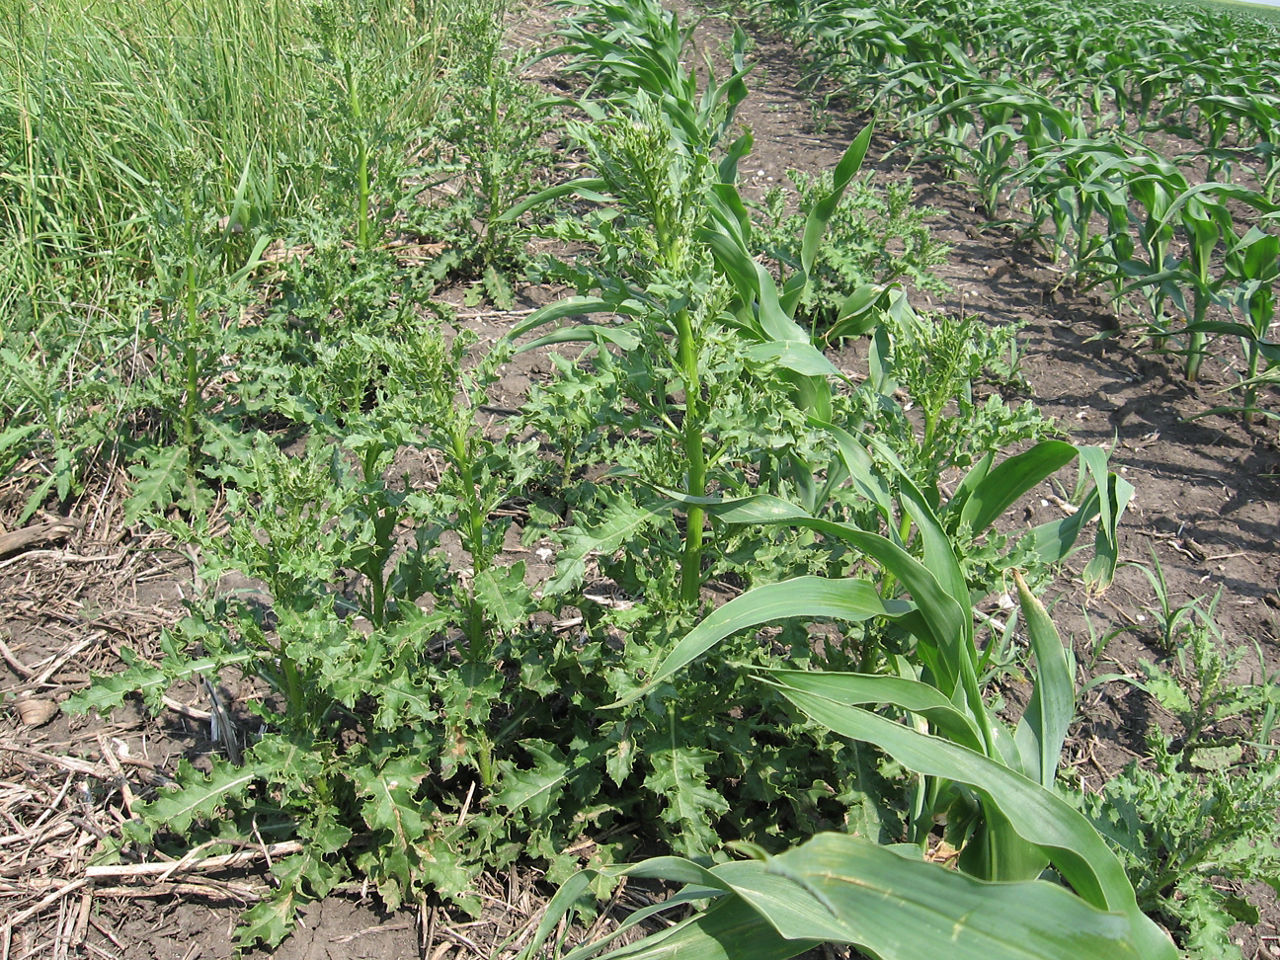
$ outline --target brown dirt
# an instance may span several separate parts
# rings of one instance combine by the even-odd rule
[[[192,588],[191,561],[160,535],[126,532],[120,516],[118,478],[77,504],[64,539],[0,557],[0,696],[0,939],[0,959],[81,957],[174,960],[230,957],[235,914],[261,890],[261,866],[163,879],[124,876],[86,881],[85,866],[104,838],[116,833],[134,799],[161,782],[178,758],[209,754],[208,697],[195,689],[157,721],[138,710],[121,711],[108,722],[56,713],[41,723],[43,710],[86,684],[90,673],[114,669],[123,646],[150,655],[162,627],[177,619]],[[996,322],[1025,323],[1023,372],[1037,402],[1079,442],[1115,444],[1113,463],[1138,489],[1124,526],[1123,559],[1146,562],[1155,551],[1176,604],[1224,590],[1218,616],[1225,635],[1237,644],[1256,639],[1274,664],[1280,630],[1280,453],[1274,427],[1248,428],[1226,417],[1191,418],[1220,401],[1216,391],[1226,383],[1213,364],[1201,384],[1186,384],[1170,361],[1141,350],[1104,303],[1061,286],[1052,265],[999,229],[984,229],[967,193],[923,167],[912,169],[922,203],[938,209],[931,228],[954,248],[940,274],[954,287],[951,296],[917,305],[976,311]],[[310,908],[299,930],[275,955],[292,958],[484,957],[536,917],[545,897],[532,872],[486,882],[491,908],[475,926],[408,909],[386,916],[372,895],[350,889]],[[746,191],[762,193],[794,168],[815,172],[832,166],[864,119],[833,111],[814,129],[815,94],[804,91],[793,50],[764,38],[752,56],[758,64],[740,117],[755,133],[755,151],[741,164]],[[1145,697],[1122,683],[1098,686],[1086,697],[1071,749],[1082,778],[1097,783],[1140,754],[1147,724],[1163,719]],[[1084,610],[1100,633],[1124,624],[1142,626],[1153,594],[1138,570],[1122,569],[1114,587],[1101,598],[1086,598],[1078,581],[1065,576],[1056,587],[1058,625],[1084,649]],[[546,362],[530,354],[511,364],[492,403],[495,419],[518,406],[532,379],[546,374]],[[1098,672],[1133,673],[1139,659],[1159,657],[1141,628],[1109,646]],[[1273,895],[1257,928],[1238,931],[1248,956],[1270,956],[1276,942],[1280,911]],[[907,158],[884,135],[877,137],[867,163],[886,177],[904,177]],[[514,317],[476,310],[470,318],[483,338],[498,336]],[[553,15],[536,8],[517,31],[525,41],[547,36]],[[703,48],[715,49],[731,29],[724,19],[707,19],[696,35]],[[0,523],[16,513],[16,492],[0,490]],[[1047,496],[1027,502],[1038,523],[1056,508]],[[548,294],[528,290],[531,307]],[[531,568],[530,578],[548,575],[545,565]],[[232,702],[243,691],[222,691]]]

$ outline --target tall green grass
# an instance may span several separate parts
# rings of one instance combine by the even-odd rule
[[[0,0],[0,114],[9,133],[0,144],[0,222],[6,305],[12,312],[17,297],[38,317],[53,303],[74,299],[112,310],[132,298],[131,279],[138,279],[167,237],[167,221],[190,194],[199,209],[218,212],[233,233],[272,225],[323,205],[341,181],[354,119],[335,94],[348,64],[380,64],[385,115],[397,119],[430,116],[449,26],[463,4],[357,0],[311,3],[298,0],[88,1]]]
[[[189,288],[191,260],[199,254],[199,303],[217,303],[234,276],[269,239],[304,243],[318,231],[370,241],[369,220],[398,199],[399,177],[439,104],[451,63],[478,29],[491,31],[506,6],[502,0],[6,0],[0,0],[0,316],[0,416],[38,428],[29,440],[39,446],[59,430],[49,416],[75,419],[71,408],[96,404],[73,394],[124,352],[145,352],[137,333],[157,318],[163,328],[179,324],[177,302],[196,296]]]

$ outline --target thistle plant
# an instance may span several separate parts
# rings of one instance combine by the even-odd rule
[[[1154,727],[1148,733],[1151,757],[1131,763],[1094,794],[1082,795],[1083,808],[1120,856],[1135,886],[1139,904],[1174,928],[1188,956],[1198,958],[1241,956],[1230,929],[1238,922],[1257,923],[1258,907],[1235,886],[1252,882],[1274,885],[1280,872],[1280,851],[1271,828],[1280,798],[1280,774],[1272,746],[1278,677],[1268,673],[1260,645],[1248,644],[1228,653],[1214,615],[1217,597],[1205,603],[1201,597],[1182,608],[1171,663],[1142,663],[1142,677],[1133,681],[1176,719],[1177,729],[1166,732]],[[1246,666],[1256,656],[1256,669]]]
[[[563,31],[567,42],[554,52],[576,55],[576,70],[592,71],[601,94],[580,104],[594,122],[570,125],[590,155],[596,176],[546,189],[505,215],[508,220],[539,204],[570,193],[603,196],[623,215],[620,223],[598,221],[606,242],[640,252],[625,282],[604,288],[602,298],[570,301],[536,313],[509,335],[511,340],[566,315],[610,308],[638,317],[639,336],[669,335],[673,343],[675,377],[684,402],[679,424],[666,420],[683,454],[683,486],[700,498],[707,490],[706,411],[703,401],[701,359],[707,314],[698,301],[713,300],[709,252],[698,236],[709,217],[709,197],[718,175],[712,151],[729,128],[735,108],[744,96],[742,50],[745,40],[739,33],[735,74],[721,83],[709,77],[705,92],[699,96],[697,77],[679,61],[689,34],[671,13],[648,1],[586,13]],[[705,516],[696,505],[687,512],[685,538],[680,564],[680,597],[685,606],[697,605],[701,587]],[[614,20],[630,25],[621,34],[602,36],[590,28]],[[635,88],[619,94],[623,78],[637,83]],[[554,336],[594,338],[590,330]]]

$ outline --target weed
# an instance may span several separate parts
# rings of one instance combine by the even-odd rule
[[[1153,727],[1148,739],[1151,759],[1134,762],[1103,785],[1101,793],[1085,797],[1085,808],[1124,860],[1143,908],[1167,919],[1191,957],[1242,956],[1229,933],[1235,922],[1258,923],[1258,909],[1244,897],[1243,886],[1254,882],[1280,885],[1280,847],[1275,842],[1275,812],[1280,806],[1280,772],[1272,740],[1280,689],[1275,676],[1266,675],[1258,647],[1259,671],[1248,683],[1239,678],[1249,651],[1245,647],[1226,655],[1210,608],[1182,607],[1188,614],[1178,620],[1174,665],[1143,664],[1144,679],[1135,682],[1177,719],[1176,735]]]
[[[945,262],[949,248],[932,237],[924,221],[933,211],[913,203],[914,188],[910,181],[888,184],[882,191],[875,188],[866,176],[847,187],[830,221],[816,254],[810,285],[801,300],[797,317],[818,336],[833,325],[845,300],[854,290],[868,284],[888,285],[904,280],[917,289],[938,293],[947,287],[930,270]],[[781,186],[771,190],[764,200],[762,222],[758,228],[760,248],[793,273],[800,265],[804,220],[820,199],[833,191],[832,173],[811,177],[795,170],[787,172],[795,188],[797,212],[787,213],[793,200]]]

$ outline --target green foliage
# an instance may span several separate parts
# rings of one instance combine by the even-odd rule
[[[1276,280],[1269,222],[1274,217],[1279,156],[1271,146],[1280,127],[1273,78],[1274,25],[1181,5],[1139,3],[1103,9],[1053,2],[1029,6],[1004,0],[950,1],[926,9],[913,0],[889,0],[870,10],[838,0],[754,4],[756,11],[784,29],[803,50],[810,70],[843,94],[889,118],[916,152],[974,190],[977,208],[992,220],[1002,216],[1065,260],[1065,277],[1084,287],[1109,286],[1118,305],[1141,290],[1147,313],[1135,317],[1160,349],[1182,354],[1186,379],[1196,380],[1214,338],[1239,337],[1244,362],[1237,383],[1243,402],[1214,412],[1239,412],[1247,419],[1269,414],[1256,389],[1272,381],[1262,366],[1275,364],[1276,351],[1258,323],[1270,313]],[[1146,134],[1161,129],[1194,146],[1186,156],[1161,156]],[[1185,63],[1197,63],[1195,83],[1185,84]],[[1230,304],[1248,318],[1242,323],[1225,315]],[[1205,183],[1189,179],[1202,164]]]
[[[87,472],[124,459],[137,487],[127,511],[130,523],[175,503],[188,510],[207,506],[246,451],[236,435],[252,428],[284,376],[270,361],[297,361],[296,324],[353,312],[353,298],[387,307],[400,280],[388,280],[379,249],[396,208],[420,188],[408,185],[409,154],[433,142],[427,123],[438,115],[464,36],[455,28],[465,22],[494,34],[501,9],[468,3],[399,4],[385,0],[289,0],[248,8],[213,0],[175,9],[165,4],[32,5],[26,0],[6,0],[0,19],[0,111],[16,134],[0,147],[0,306],[11,320],[0,334],[6,372],[0,402],[7,423],[36,425],[10,453],[32,453],[39,463],[27,479],[28,514],[53,493],[64,503],[81,490]],[[257,312],[267,280],[282,260],[294,311]],[[264,379],[243,375],[251,365],[270,374]]]
[[[1189,956],[1198,958],[1242,956],[1229,931],[1236,922],[1258,923],[1258,908],[1245,897],[1245,885],[1261,882],[1280,889],[1280,848],[1275,841],[1275,815],[1280,806],[1280,773],[1272,740],[1280,687],[1261,662],[1249,682],[1239,680],[1249,658],[1247,647],[1225,654],[1211,611],[1196,607],[1179,630],[1175,661],[1171,666],[1143,663],[1144,679],[1135,682],[1176,719],[1177,726],[1169,734],[1154,726],[1148,739],[1151,758],[1133,762],[1103,785],[1100,793],[1085,796],[1085,809],[1123,859],[1143,908],[1167,919]]]
[[[1120,863],[1089,823],[1053,790],[1057,761],[1075,705],[1068,658],[1042,607],[1019,581],[1020,596],[1036,658],[1036,693],[1012,735],[987,710],[974,680],[975,648],[952,633],[969,618],[957,602],[969,600],[952,558],[931,552],[924,566],[870,535],[849,529],[842,534],[863,546],[912,590],[914,603],[876,609],[871,584],[854,580],[835,582],[829,599],[819,584],[796,581],[751,591],[721,608],[682,641],[648,684],[653,687],[738,628],[788,616],[891,616],[911,625],[921,668],[918,673],[902,659],[898,676],[773,670],[763,676],[812,719],[837,733],[875,745],[918,774],[916,811],[922,847],[937,815],[946,810],[947,836],[960,847],[959,866],[966,874],[1004,881],[999,887],[1017,904],[1017,916],[1039,925],[1020,946],[1049,955],[1174,956],[1173,945],[1141,912]],[[788,958],[819,941],[856,944],[888,957],[913,957],[944,932],[953,951],[971,935],[978,944],[988,937],[982,911],[998,908],[1000,897],[976,884],[970,900],[954,890],[928,897],[929,919],[903,925],[912,908],[902,902],[892,911],[895,935],[882,934],[872,916],[906,890],[918,904],[922,883],[961,885],[957,875],[939,866],[910,870],[887,850],[878,853],[852,836],[821,836],[778,857],[762,856],[764,888],[753,890],[751,864],[727,864],[710,872],[661,857],[617,872],[658,876],[696,885],[695,897],[728,896],[680,925],[612,955],[663,956],[677,944],[692,957],[719,957],[720,925],[728,914],[743,934],[760,915],[772,924],[768,936],[751,932],[751,956]],[[561,889],[527,954],[531,956],[581,889],[587,874]],[[1076,902],[1066,891],[1035,880],[1051,862],[1082,899]],[[909,714],[906,725],[862,706],[879,702]],[[1036,896],[1062,899],[1041,918],[1031,903]],[[928,540],[929,515],[916,500],[910,508]],[[874,897],[877,909],[869,912],[855,902],[859,893]],[[1078,910],[1076,922],[1058,927],[1068,910]],[[568,955],[589,956],[604,944],[597,944]]]
[[[427,243],[444,245],[445,249],[428,267],[436,281],[477,278],[487,297],[505,310],[511,308],[513,296],[508,276],[514,270],[533,266],[525,250],[527,233],[500,219],[503,214],[541,187],[554,157],[546,144],[552,133],[551,101],[519,75],[517,65],[503,55],[500,24],[478,18],[471,31],[472,40],[450,72],[440,115],[434,125],[422,166],[412,174],[426,189],[406,195],[398,205],[406,227]]]
[[[922,482],[934,482],[947,467],[967,468],[989,450],[1007,449],[1023,441],[1053,436],[1055,427],[1026,402],[1017,408],[1008,407],[1000,392],[992,392],[981,402],[976,390],[993,386],[1004,392],[1018,387],[1016,327],[992,325],[974,314],[954,315],[916,313],[903,305],[890,312],[886,330],[887,350],[877,353],[874,374],[883,392],[900,385],[923,420],[918,434],[913,426],[905,426],[906,438],[894,440],[898,454],[921,471]]]
[[[819,246],[810,278],[811,282],[800,301],[797,319],[820,334],[832,326],[849,294],[867,284],[887,285],[903,281],[918,289],[936,293],[946,289],[946,285],[929,271],[947,260],[947,246],[932,237],[924,221],[933,211],[915,203],[912,181],[888,183],[883,190],[877,189],[866,175],[853,182],[842,195]],[[804,220],[820,199],[834,190],[831,172],[814,177],[795,170],[787,172],[796,192],[794,197],[781,187],[774,187],[764,199],[758,243],[763,251],[791,272],[799,268]],[[793,203],[797,211],[788,212]]]
[[[779,856],[723,864],[709,869],[678,858],[656,858],[627,868],[602,871],[606,876],[633,876],[689,884],[690,888],[660,906],[664,909],[715,896],[713,906],[637,943],[602,956],[646,958],[675,955],[720,960],[786,960],[825,943],[850,944],[885,958],[908,958],[933,949],[958,957],[1023,956],[1034,958],[1172,956],[1172,947],[1151,931],[1085,904],[1061,888],[1045,882],[988,884],[920,861],[901,848],[881,847],[845,834],[823,834]],[[590,877],[582,875],[559,892],[526,955],[531,957],[552,930],[571,896],[580,892]],[[606,940],[564,954],[565,960],[579,960],[601,952]],[[638,912],[616,932],[621,933],[655,910]],[[952,916],[963,916],[965,922],[952,924]]]
[[[207,588],[147,660],[129,652],[123,673],[94,681],[67,709],[109,711],[136,693],[155,711],[172,685],[237,676],[255,688],[221,758],[203,772],[182,764],[125,829],[131,855],[227,849],[249,837],[298,839],[302,850],[272,863],[273,895],[242,915],[239,946],[278,945],[304,905],[349,882],[368,883],[389,909],[429,901],[476,914],[475,876],[533,860],[564,888],[537,934],[544,940],[567,904],[628,874],[693,883],[674,903],[720,898],[655,946],[714,951],[716,936],[746,936],[754,956],[789,956],[821,939],[903,958],[942,947],[984,956],[1016,942],[1047,956],[1166,956],[1170,946],[1139,913],[1120,863],[1052,786],[1074,703],[1070,660],[1031,588],[1097,523],[1088,583],[1105,587],[1117,563],[1116,529],[1132,490],[1108,470],[1105,452],[1055,441],[1038,415],[981,393],[1014,378],[1013,335],[968,318],[914,315],[894,282],[924,282],[936,253],[903,186],[878,197],[857,176],[872,135],[865,127],[827,177],[800,182],[802,213],[757,229],[734,183],[751,137],[733,130],[745,89],[745,36],[735,34],[727,77],[689,66],[690,29],[655,2],[574,3],[557,51],[586,89],[567,128],[586,175],[545,186],[550,109],[501,55],[503,4],[387,4],[374,0],[285,5],[273,55],[300,69],[296,88],[278,87],[302,141],[266,138],[225,170],[204,141],[166,158],[184,177],[153,175],[160,191],[116,205],[157,228],[130,241],[139,292],[64,353],[67,317],[38,316],[39,285],[4,294],[48,357],[7,338],[0,357],[36,391],[0,393],[15,425],[0,435],[0,469],[17,469],[25,444],[53,455],[40,484],[66,498],[77,486],[70,459],[96,441],[82,410],[87,369],[126,424],[104,440],[129,454],[137,484],[131,513],[193,547]],[[472,280],[495,303],[509,302],[528,229],[572,244],[580,256],[540,267],[577,293],[523,317],[490,349],[426,295],[443,281]],[[1027,634],[1035,691],[1022,719],[1009,724],[982,689],[994,656],[975,625],[973,605],[1013,581],[1021,604],[992,630]],[[578,343],[511,421],[493,422],[490,391],[514,349]],[[1080,510],[1014,539],[994,530],[1014,502],[1076,460]],[[827,310],[830,338],[869,336],[872,376],[862,385],[835,367],[796,316]],[[519,531],[556,552],[556,576],[541,584],[507,550]],[[138,367],[116,374],[103,361],[133,337],[142,345]],[[941,838],[960,851],[959,872],[921,861]],[[656,844],[676,854],[635,868],[612,865]],[[696,622],[710,591],[746,591]],[[258,183],[262,163],[288,184]],[[229,523],[205,509],[217,493]],[[757,858],[732,862],[729,843]]]

